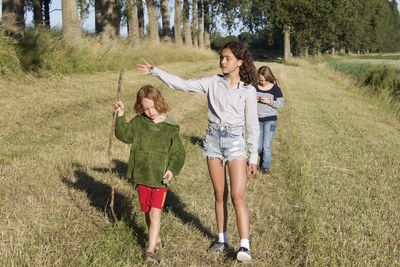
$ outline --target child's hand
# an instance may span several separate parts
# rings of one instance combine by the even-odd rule
[[[163,176],[163,183],[168,186],[168,184],[169,184],[173,177],[173,173],[169,170],[167,170]]]
[[[144,74],[150,74],[151,69],[154,67],[154,66],[146,61],[147,60],[141,59],[142,61],[142,63],[139,63],[137,66],[138,70],[139,70]]]
[[[267,97],[259,97],[258,101],[261,103],[268,104],[266,105],[271,105],[272,103],[271,99]]]
[[[124,114],[124,105],[122,101],[120,100],[116,100],[114,103],[114,107],[116,112],[118,116],[123,116]]]
[[[249,163],[247,167],[247,172],[248,176],[252,176],[254,177],[256,175],[257,171],[257,165],[252,163]]]

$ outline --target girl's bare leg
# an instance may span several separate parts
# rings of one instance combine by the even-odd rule
[[[146,223],[148,227],[148,246],[147,251],[150,252],[154,253],[154,251],[157,241],[160,241],[159,235],[160,231],[161,223],[161,216],[162,210],[157,208],[152,207],[149,212],[150,213],[146,213]]]
[[[225,167],[220,159],[216,158],[208,158],[207,160],[208,168],[213,186],[214,190],[215,200],[215,213],[218,231],[219,233],[223,233],[227,231],[227,218],[228,214],[227,205],[228,191],[225,173]]]
[[[245,193],[246,189],[247,177],[247,169],[246,171],[247,164],[245,159],[238,159],[236,160],[229,161],[228,166],[229,174],[230,178],[231,192],[231,197],[234,208],[235,209],[237,226],[239,233],[240,239],[249,239],[249,219]]]

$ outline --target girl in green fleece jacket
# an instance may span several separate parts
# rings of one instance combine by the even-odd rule
[[[145,85],[138,92],[134,108],[137,114],[128,124],[124,116],[124,106],[122,101],[116,101],[114,105],[117,116],[115,133],[117,138],[123,142],[131,144],[130,155],[128,165],[127,177],[132,178],[137,186],[140,208],[144,213],[146,222],[148,229],[148,245],[146,253],[146,261],[153,263],[157,263],[156,254],[161,246],[161,240],[159,236],[161,224],[161,214],[164,204],[167,192],[167,185],[174,176],[178,175],[183,166],[185,158],[185,151],[179,135],[179,127],[176,121],[171,117],[166,116],[168,106],[161,94],[159,90],[150,85]]]

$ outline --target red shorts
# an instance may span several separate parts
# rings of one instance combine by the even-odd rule
[[[139,202],[141,211],[146,213],[149,212],[151,207],[157,208],[162,210],[163,208],[166,197],[167,192],[168,188],[154,188],[139,184],[137,187],[139,198]]]

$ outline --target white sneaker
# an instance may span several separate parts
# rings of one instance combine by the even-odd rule
[[[251,261],[251,257],[249,249],[248,249],[244,247],[240,247],[237,253],[236,257],[238,261],[245,263],[250,263]]]

